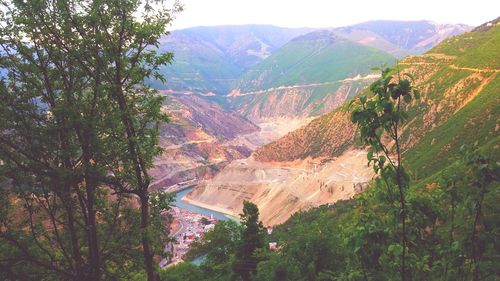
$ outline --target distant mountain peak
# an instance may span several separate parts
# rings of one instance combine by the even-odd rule
[[[239,81],[259,63],[283,49],[286,44],[301,42],[305,45],[312,42],[317,50],[341,43],[356,43],[371,47],[400,58],[410,54],[417,54],[425,52],[446,38],[468,31],[471,28],[464,25],[436,24],[429,21],[370,21],[345,27],[324,29],[300,28],[284,28],[271,25],[241,25],[193,27],[174,31],[160,40],[160,51],[169,51],[174,53],[174,63],[165,67],[160,70],[166,76],[168,83],[164,85],[156,81],[151,82],[153,86],[159,89],[168,89],[180,92],[184,90],[202,93],[213,92],[220,96],[225,95],[239,85]],[[304,63],[310,70],[313,63],[305,58],[302,62],[288,66],[298,69]],[[297,76],[297,80],[290,84],[299,84],[307,80],[302,76]]]
[[[316,30],[318,31],[313,31],[304,35],[299,36],[291,40],[291,42],[308,41],[326,40],[332,43],[334,43],[338,38],[337,34],[331,30]]]

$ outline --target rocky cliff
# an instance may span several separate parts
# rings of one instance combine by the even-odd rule
[[[259,162],[251,158],[234,161],[226,167],[213,179],[199,185],[189,194],[185,200],[191,203],[237,216],[241,212],[243,200],[249,200],[259,205],[260,217],[265,225],[275,225],[283,222],[293,213],[323,204],[330,203],[343,199],[349,199],[357,193],[363,191],[373,176],[373,169],[366,165],[366,152],[362,150],[351,150],[342,154],[337,158],[327,158],[307,159],[290,162],[268,163]]]
[[[169,186],[186,180],[210,178],[230,161],[250,156],[252,149],[243,144],[235,143],[228,143],[240,136],[255,133],[261,130],[256,125],[234,113],[223,110],[220,106],[197,95],[168,95],[163,109],[171,118],[171,122],[160,126],[160,144],[164,151],[160,156],[155,159],[155,167],[151,172],[155,179],[152,184],[152,188]]]

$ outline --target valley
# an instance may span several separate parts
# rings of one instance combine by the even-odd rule
[[[332,31],[315,31],[296,37],[280,49],[268,53],[248,68],[247,73],[232,82],[233,87],[224,95],[219,94],[201,95],[189,90],[180,95],[171,90],[163,91],[167,97],[194,97],[205,100],[226,113],[240,116],[250,124],[255,124],[255,129],[239,131],[228,137],[218,137],[213,134],[193,134],[180,143],[173,143],[165,147],[165,154],[175,153],[176,157],[168,156],[158,163],[166,167],[173,167],[183,162],[182,157],[202,147],[210,146],[213,151],[202,159],[185,161],[177,176],[155,182],[159,187],[166,182],[177,183],[172,190],[184,187],[184,182],[196,186],[183,194],[181,205],[195,206],[236,217],[240,215],[244,200],[257,204],[263,225],[274,226],[287,222],[294,214],[322,206],[329,206],[338,201],[349,200],[366,190],[375,177],[374,169],[367,164],[367,151],[356,139],[358,132],[350,120],[348,101],[360,94],[380,76],[368,67],[395,62],[395,57],[408,52],[373,37],[363,37],[359,31]],[[463,64],[462,55],[441,51],[439,46],[421,55],[410,55],[398,61],[399,70],[410,73],[422,94],[422,100],[410,105],[408,124],[401,129],[401,143],[405,158],[417,179],[431,175],[427,167],[443,168],[434,164],[436,160],[427,158],[429,166],[419,164],[421,168],[415,169],[413,163],[423,161],[413,156],[413,152],[425,138],[480,96],[497,77],[498,67]],[[410,50],[415,50],[436,39],[432,37],[417,43]],[[221,124],[235,130],[246,127],[229,121]],[[497,122],[486,134],[484,138],[489,138],[499,126]],[[207,114],[209,122],[218,122],[220,117]],[[443,87],[436,84],[443,82],[442,76],[452,80]],[[350,51],[357,50],[357,56],[345,51],[345,43]],[[441,156],[449,148],[437,148]],[[354,61],[342,61],[345,57],[356,57]],[[442,97],[461,97],[459,101]],[[383,55],[379,50],[392,50]],[[346,42],[346,37],[356,40]],[[204,131],[204,126],[196,125]]]
[[[379,77],[374,74],[358,75],[352,78],[347,77],[339,81],[289,85],[259,89],[242,92],[238,87],[227,95],[237,112],[255,122],[267,122],[272,126],[257,133],[238,137],[229,143],[238,143],[251,149],[251,156],[232,161],[209,180],[199,182],[197,186],[184,200],[189,203],[210,208],[235,216],[240,212],[243,200],[250,200],[259,206],[263,223],[271,225],[282,223],[295,212],[338,200],[352,198],[359,190],[358,186],[367,184],[373,176],[372,168],[366,166],[366,154],[355,141],[356,130],[348,118],[345,102]],[[465,64],[457,65],[461,56],[432,50],[423,55],[407,57],[399,62],[400,68],[414,76],[416,84],[422,91],[422,102],[413,104],[408,125],[402,130],[402,144],[405,151],[410,151],[427,132],[434,130],[476,98],[495,78],[499,69],[472,67]],[[442,99],[435,96],[438,92],[433,81],[446,73],[456,80],[445,91],[447,96],[461,97],[459,103],[454,99]],[[316,102],[306,106],[314,96],[313,91],[323,87],[328,89]],[[297,122],[295,126],[281,126],[290,120],[307,120],[307,122]],[[281,132],[271,137],[261,138],[280,128]],[[411,126],[414,133],[410,138],[406,129]],[[313,110],[315,105],[324,106],[324,110]],[[279,119],[285,121],[276,123],[268,121]],[[420,114],[425,107],[425,115]],[[274,206],[281,206],[278,211]],[[332,85],[339,87],[336,91]],[[318,118],[313,116],[324,114]]]
[[[338,157],[330,159],[322,158],[298,160],[291,162],[266,163],[250,158],[233,161],[211,180],[199,185],[184,198],[185,202],[226,213],[237,217],[241,211],[244,199],[255,203],[259,206],[262,222],[266,225],[276,225],[284,222],[294,213],[301,210],[306,210],[321,205],[351,198],[356,194],[363,191],[373,176],[373,169],[366,165],[366,152],[362,150],[352,150],[346,152]]]
[[[282,222],[295,211],[340,199],[351,198],[354,193],[352,186],[361,182],[351,181],[345,192],[329,196],[319,194],[303,202],[292,204],[297,196],[292,191],[304,185],[304,194],[311,191],[314,184],[300,179],[300,174],[312,168],[305,159],[324,159],[313,165],[327,171],[329,166],[341,166],[352,159],[344,154],[353,150],[355,130],[339,107],[380,77],[369,68],[384,63],[394,63],[395,57],[428,48],[447,37],[469,29],[464,26],[439,26],[432,32],[432,26],[424,22],[400,23],[401,31],[413,24],[419,31],[414,34],[406,34],[407,40],[385,32],[384,22],[327,30],[281,29],[270,27],[230,27],[218,30],[207,28],[179,31],[162,43],[173,48],[195,40],[206,47],[204,52],[217,49],[213,62],[229,63],[240,68],[240,75],[203,77],[204,69],[194,70],[199,65],[192,60],[198,46],[192,44],[187,52],[175,52],[179,56],[176,64],[170,71],[171,87],[161,91],[169,100],[165,112],[172,115],[173,124],[165,126],[160,141],[165,151],[155,162],[153,187],[165,190],[176,190],[185,182],[198,185],[186,199],[191,203],[213,208],[234,215],[239,213],[243,199],[257,202],[263,213],[264,221],[272,224]],[[430,53],[423,56],[411,56],[400,62],[401,67],[408,65],[434,68],[437,64],[453,61],[455,57],[437,53]],[[231,176],[246,178],[254,172],[266,175],[264,182],[252,176],[244,183],[231,181]],[[259,35],[248,39],[249,45],[235,44],[244,38],[244,30],[259,30]],[[283,203],[290,208],[280,214],[273,214],[264,207]],[[185,61],[197,74],[191,78],[179,68]],[[201,88],[192,87],[205,81],[226,81],[224,87],[206,84]],[[316,174],[316,183],[332,181],[325,172]],[[360,174],[365,180],[369,172],[360,168]],[[177,75],[184,75],[182,84],[176,84]],[[346,178],[338,181],[334,186],[345,186]],[[275,199],[265,199],[272,189]],[[365,163],[355,156],[361,168]]]
[[[163,281],[302,281],[445,280],[498,281],[500,276],[500,50],[500,22],[498,2],[481,0],[405,3],[398,1],[229,1],[162,0],[104,1],[3,0],[0,7],[0,280],[106,281],[111,280]]]
[[[296,129],[308,123],[313,118],[270,118],[255,124],[236,114],[225,110],[216,103],[208,101],[197,95],[168,95],[168,103],[162,108],[171,118],[170,123],[164,124],[161,129],[160,144],[164,150],[162,154],[155,159],[155,167],[150,171],[155,178],[151,185],[153,190],[159,189],[167,191],[176,191],[181,185],[198,183],[211,178],[229,163],[234,160],[248,157],[256,149],[279,138]]]

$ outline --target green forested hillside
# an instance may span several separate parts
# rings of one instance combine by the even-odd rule
[[[183,92],[191,91],[202,93],[212,93],[224,95],[229,91],[234,83],[248,68],[270,55],[283,45],[293,38],[312,30],[307,28],[285,28],[268,25],[243,25],[235,26],[197,27],[174,31],[168,36],[163,37],[160,42],[159,50],[163,52],[167,51],[175,53],[172,64],[162,67],[160,72],[169,80],[165,84],[155,81],[150,81],[154,87],[161,90],[166,89]]]
[[[371,72],[371,66],[394,62],[395,58],[384,52],[374,48],[355,43],[337,36],[331,31],[317,31],[296,38],[284,46],[275,53],[252,68],[242,77],[238,87],[241,92],[266,89],[281,86],[330,82],[360,75],[365,75]]]

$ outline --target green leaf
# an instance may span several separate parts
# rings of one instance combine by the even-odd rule
[[[385,156],[381,156],[380,155],[379,160],[382,166],[384,165],[386,161],[386,157]]]
[[[411,101],[411,96],[409,95],[404,95],[403,98],[406,103],[412,102]]]
[[[409,94],[410,88],[410,81],[406,79],[404,79],[399,82],[399,87],[401,90],[403,95]]]
[[[414,90],[413,92],[415,99],[419,100],[421,96],[420,92],[418,90]]]
[[[360,102],[363,104],[365,104],[367,100],[367,97],[365,96],[360,96]]]
[[[409,73],[404,73],[403,76],[405,76],[412,80],[413,82],[415,80],[413,75]]]

